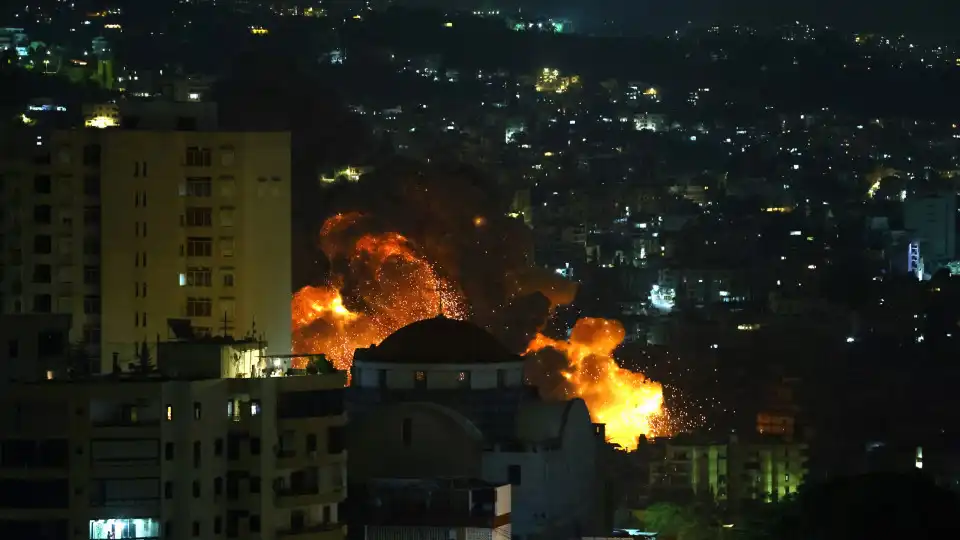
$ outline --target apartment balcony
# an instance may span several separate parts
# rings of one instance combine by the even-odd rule
[[[344,524],[334,524],[326,524],[308,525],[301,528],[293,529],[282,529],[277,531],[276,536],[279,540],[342,540],[346,535],[346,528]]]
[[[324,465],[346,460],[346,452],[331,453],[319,450],[304,452],[297,452],[289,450],[279,450],[276,454],[276,469],[298,469],[318,465]]]
[[[275,505],[279,508],[291,508],[335,504],[342,502],[346,496],[346,491],[343,487],[324,490],[318,488],[298,489],[285,488],[276,491]]]

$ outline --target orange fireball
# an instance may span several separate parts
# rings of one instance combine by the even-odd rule
[[[421,255],[411,241],[399,233],[365,234],[353,238],[346,230],[358,222],[362,214],[337,214],[326,221],[321,231],[321,243],[347,259],[352,286],[349,297],[362,309],[350,309],[341,294],[339,284],[347,282],[347,275],[333,275],[329,286],[305,287],[294,294],[292,302],[293,344],[294,353],[323,353],[338,369],[349,370],[355,349],[377,344],[397,330],[414,322],[442,314],[451,318],[464,319],[467,311],[462,296],[454,286],[439,274],[432,264]],[[295,362],[294,368],[304,367],[302,362]]]
[[[609,440],[629,449],[636,448],[639,435],[658,436],[664,426],[665,415],[662,385],[648,379],[643,374],[620,368],[613,357],[614,350],[624,340],[625,332],[623,327],[618,321],[596,318],[585,318],[577,321],[568,341],[553,340],[539,333],[530,343],[526,353],[533,353],[545,348],[551,348],[563,353],[569,366],[560,373],[566,381],[562,388],[566,398],[575,397],[583,398],[594,422],[606,424],[606,433]]]

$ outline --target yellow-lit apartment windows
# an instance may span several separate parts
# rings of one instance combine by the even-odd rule
[[[173,410],[172,405],[168,404],[166,407],[166,417],[167,421],[172,421],[173,417]]]

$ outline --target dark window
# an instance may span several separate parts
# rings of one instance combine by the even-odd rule
[[[214,452],[215,456],[221,456],[223,453],[223,449],[224,445],[223,440],[222,438],[216,438],[215,443]]]
[[[222,477],[216,477],[214,480],[214,494],[217,495],[221,495],[223,490],[223,481]]]
[[[323,523],[330,523],[332,517],[331,506],[329,505],[324,505],[323,509],[322,520]]]
[[[99,206],[86,206],[84,209],[84,225],[99,225],[101,221],[101,210]]]
[[[82,156],[83,165],[88,166],[99,166],[101,163],[101,147],[97,143],[83,146],[83,158]]]
[[[55,330],[50,330],[38,333],[37,340],[38,351],[38,356],[43,357],[56,356],[64,354],[66,347],[66,337],[63,332]]]
[[[100,268],[97,266],[84,266],[84,284],[91,285],[99,285],[100,281]]]
[[[497,384],[498,388],[504,388],[507,386],[506,382],[507,376],[506,378],[507,373],[506,370],[498,369],[497,372]]]
[[[212,271],[210,268],[200,267],[188,267],[186,274],[186,286],[205,287],[212,287]]]
[[[101,313],[101,297],[94,295],[88,295],[84,297],[84,314],[97,314]]]
[[[252,455],[259,455],[261,451],[261,439],[258,437],[252,437],[250,440],[250,447]]]
[[[35,205],[34,208],[34,223],[39,224],[50,224],[52,220],[52,213],[51,206],[47,205]]]
[[[256,494],[261,492],[261,479],[258,475],[250,478],[250,492]]]
[[[521,465],[509,465],[507,469],[507,475],[508,483],[517,486],[521,485],[522,481],[521,470]]]
[[[211,151],[209,148],[189,147],[186,149],[185,166],[206,167],[211,166]]]
[[[258,514],[252,514],[249,519],[249,528],[251,532],[260,532],[261,528],[260,517]]]
[[[14,359],[18,358],[19,354],[19,341],[15,339],[8,340],[8,356],[10,359]]]
[[[222,519],[219,515],[214,518],[214,534],[221,534],[222,530]]]
[[[210,317],[212,314],[212,300],[208,298],[198,298],[188,297],[186,313],[188,317]]]
[[[51,295],[47,294],[39,294],[34,296],[34,307],[33,311],[37,313],[50,313],[52,310],[52,302]]]
[[[412,443],[412,430],[413,426],[412,419],[408,418],[404,418],[402,422],[401,437],[403,445],[409,447]]]
[[[96,196],[100,195],[100,177],[97,175],[88,175],[84,177],[84,194],[90,196]]]
[[[229,460],[235,460],[239,459],[240,455],[240,438],[232,436],[228,438],[227,445],[227,455]]]
[[[171,499],[173,496],[173,487],[172,482],[168,481],[164,483],[164,495],[166,499]]]
[[[47,235],[34,235],[34,254],[50,254],[52,251],[52,240],[51,236]]]
[[[101,250],[101,246],[99,238],[93,236],[89,236],[84,238],[84,255],[99,255]]]
[[[384,369],[378,369],[378,386],[381,388],[387,388],[387,371]]]
[[[342,453],[345,449],[345,443],[344,426],[332,426],[328,428],[327,440],[328,444],[327,452],[331,454],[337,454]]]
[[[194,480],[192,483],[192,493],[194,498],[199,498],[200,496],[200,484],[199,480]]]
[[[192,117],[178,117],[176,123],[176,130],[185,131],[195,131],[197,128],[197,123],[196,118]]]
[[[166,460],[174,460],[174,443],[168,441],[165,445],[165,452],[164,452]]]
[[[192,207],[186,209],[185,220],[186,227],[208,227],[212,226],[212,208],[204,208]]]
[[[212,238],[206,237],[192,237],[187,239],[187,256],[192,257],[210,257],[212,254]]]
[[[32,281],[35,283],[51,283],[52,279],[52,270],[50,265],[46,264],[39,264],[33,266],[33,272]]]
[[[51,193],[51,179],[50,175],[36,175],[34,178],[34,192],[38,194],[47,194]]]
[[[201,418],[201,404],[198,402],[194,402],[193,407],[194,415],[194,419],[196,420],[200,420]]]
[[[191,177],[186,179],[186,195],[194,197],[211,197],[212,193],[212,179],[209,177]]]
[[[312,433],[307,435],[306,440],[306,452],[313,452],[317,450],[317,435]]]
[[[8,512],[13,509],[54,509],[65,510],[69,509],[71,492],[68,479],[21,479],[5,478],[0,480],[0,507],[6,508]],[[9,538],[5,530],[2,538]],[[60,536],[57,538],[65,538],[68,536]],[[55,538],[53,535],[48,538]]]
[[[193,459],[195,467],[199,467],[201,462],[201,444],[199,441],[195,441],[193,445]]]
[[[343,399],[344,393],[342,389],[321,390],[290,392],[284,392],[277,398],[278,418],[285,419],[337,416],[344,413],[344,404]]]

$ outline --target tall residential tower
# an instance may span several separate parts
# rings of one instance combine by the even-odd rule
[[[0,297],[3,313],[60,313],[72,315],[71,341],[87,344],[103,372],[112,369],[115,357],[124,369],[145,341],[150,346],[170,338],[169,319],[188,319],[196,333],[239,337],[253,333],[265,340],[271,353],[290,353],[291,317],[290,133],[281,132],[219,132],[208,104],[176,104],[175,110],[163,111],[154,106],[137,115],[118,110],[115,117],[103,116],[92,124],[111,127],[53,131],[27,130],[6,144],[0,162],[4,206],[3,243],[0,260],[4,273]]]

